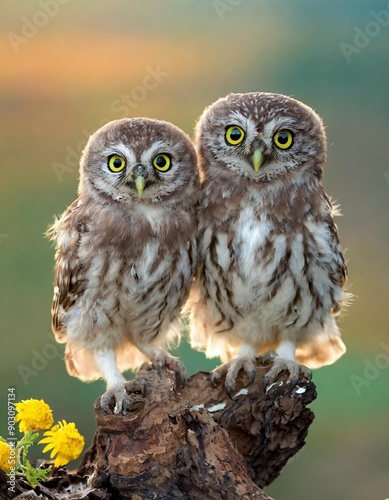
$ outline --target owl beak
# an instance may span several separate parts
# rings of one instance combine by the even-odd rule
[[[135,179],[135,185],[137,192],[140,198],[142,195],[146,184],[146,180],[144,176],[140,175],[138,175]]]
[[[252,157],[253,166],[256,173],[257,173],[264,162],[264,156],[261,150],[260,149],[256,149]]]
[[[134,181],[135,183],[135,187],[137,191],[139,197],[141,197],[144,191],[146,184],[146,180],[148,176],[148,174],[147,169],[141,164],[137,164],[133,170]]]

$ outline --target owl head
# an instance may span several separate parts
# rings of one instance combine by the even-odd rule
[[[125,118],[107,123],[91,136],[83,152],[80,164],[80,181],[79,192],[81,197],[90,196],[102,203],[132,204],[175,203],[190,199],[193,204],[193,190],[198,188],[199,182],[195,149],[189,137],[182,131],[171,123],[147,118]]]
[[[260,182],[269,181],[309,169],[320,178],[326,158],[326,137],[321,119],[311,108],[296,100],[280,94],[268,93],[248,93],[244,94],[232,94],[218,100],[205,110],[199,120],[196,129],[196,141],[200,158],[200,168],[204,176],[229,176],[233,173],[238,182],[242,178]]]

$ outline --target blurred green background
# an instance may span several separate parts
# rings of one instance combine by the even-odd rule
[[[389,3],[380,1],[227,0],[91,1],[43,0],[39,2],[1,2],[0,39],[1,184],[0,254],[1,260],[0,434],[6,435],[6,403],[8,386],[17,388],[17,398],[43,398],[51,405],[56,419],[74,420],[90,444],[95,428],[92,403],[105,389],[102,381],[87,385],[67,375],[62,357],[64,348],[54,343],[50,328],[54,249],[42,235],[55,214],[59,214],[77,197],[77,160],[88,135],[106,121],[124,116],[148,116],[170,120],[190,134],[204,107],[229,92],[270,91],[289,94],[313,107],[322,116],[327,127],[329,154],[324,186],[332,197],[342,203],[343,217],[337,220],[343,244],[348,250],[351,290],[357,298],[340,323],[349,352],[334,365],[314,372],[319,397],[312,407],[316,415],[304,448],[267,491],[278,500],[306,500],[383,499],[389,496],[389,436],[388,239],[389,167],[387,157],[389,98]],[[184,345],[179,351],[190,372],[216,367],[217,360],[207,360]]]

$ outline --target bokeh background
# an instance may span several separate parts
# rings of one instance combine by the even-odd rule
[[[75,422],[90,444],[95,428],[92,403],[105,390],[102,381],[87,385],[69,377],[65,371],[62,346],[55,345],[50,328],[54,249],[43,234],[55,214],[59,214],[76,198],[79,156],[89,134],[107,121],[125,116],[147,116],[170,120],[190,134],[204,107],[229,92],[270,91],[288,94],[312,106],[322,116],[327,127],[329,150],[325,187],[334,199],[341,202],[344,215],[338,222],[343,245],[348,248],[350,288],[357,298],[340,323],[349,352],[334,365],[313,372],[319,395],[312,407],[316,415],[304,448],[267,491],[278,500],[316,499],[383,499],[389,496],[389,448],[388,227],[389,177],[388,152],[389,74],[389,5],[387,1],[325,0],[318,1],[256,0],[152,0],[82,1],[49,0],[12,2],[2,0],[0,22],[0,110],[1,116],[0,151],[0,253],[1,259],[0,434],[6,435],[7,387],[17,388],[17,398],[43,398],[52,406],[56,418]],[[218,360],[207,360],[183,344],[179,353],[191,373],[215,367]]]

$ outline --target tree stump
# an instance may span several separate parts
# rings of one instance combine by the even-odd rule
[[[81,468],[82,472],[92,472],[89,486],[117,490],[119,498],[164,499],[168,498],[213,499],[269,498],[260,488],[269,484],[277,477],[289,458],[300,450],[314,416],[312,411],[305,406],[316,398],[315,385],[311,382],[301,379],[292,391],[286,382],[287,373],[265,391],[263,385],[263,378],[268,368],[258,364],[255,382],[246,388],[245,374],[240,375],[237,385],[239,389],[231,400],[226,394],[223,379],[216,388],[211,383],[209,373],[200,372],[190,377],[185,388],[177,392],[173,373],[164,372],[160,377],[149,365],[144,365],[129,386],[132,396],[133,409],[125,416],[103,413],[98,399],[95,404],[97,429],[92,450]]]
[[[185,388],[177,390],[174,374],[165,371],[160,375],[148,365],[143,365],[134,380],[128,383],[128,391],[131,397],[132,410],[124,416],[102,411],[99,399],[95,403],[97,428],[92,447],[85,455],[77,474],[68,474],[64,468],[54,470],[50,479],[29,494],[37,496],[23,496],[28,489],[19,489],[20,494],[16,498],[56,498],[102,500],[127,499],[139,500],[178,499],[202,500],[207,499],[271,499],[261,488],[271,483],[280,473],[287,461],[301,449],[314,415],[307,405],[316,398],[315,384],[302,378],[292,390],[287,382],[287,374],[283,373],[278,381],[264,391],[263,378],[268,368],[258,363],[255,381],[248,387],[245,373],[239,375],[236,394],[231,399],[226,395],[223,378],[216,387],[212,385],[209,373],[200,372],[190,377]],[[66,497],[60,495],[67,491]]]

